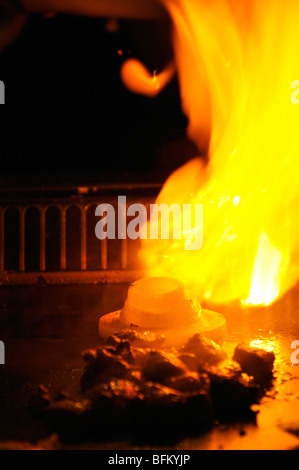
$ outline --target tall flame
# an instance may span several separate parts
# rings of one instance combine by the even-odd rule
[[[200,158],[194,159],[170,176],[158,197],[157,203],[203,203],[203,247],[197,251],[186,251],[183,240],[144,240],[141,254],[149,275],[161,275],[179,278],[202,299],[221,304],[235,300],[253,304],[269,304],[288,290],[296,282],[299,272],[299,218],[297,214],[299,198],[299,107],[291,102],[292,82],[299,78],[299,2],[294,0],[181,0],[164,0],[174,24],[174,45],[181,90],[182,106],[189,119],[188,134],[201,148],[209,143],[209,162],[206,166]]]

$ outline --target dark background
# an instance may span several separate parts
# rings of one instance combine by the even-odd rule
[[[6,105],[1,107],[0,121],[0,183],[4,186],[18,185],[83,183],[123,179],[144,179],[152,181],[163,181],[170,172],[197,152],[185,136],[187,121],[181,109],[178,83],[176,77],[157,98],[148,98],[133,94],[125,89],[120,80],[120,67],[125,58],[132,56],[141,59],[151,71],[161,69],[173,55],[171,44],[171,28],[167,22],[135,21],[121,21],[116,32],[107,32],[107,20],[59,15],[51,20],[38,15],[31,19],[15,42],[0,53],[0,79],[6,83]],[[120,49],[124,56],[118,54]]]

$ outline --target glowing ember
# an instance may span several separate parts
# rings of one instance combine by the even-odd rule
[[[236,300],[244,303],[268,305],[288,290],[298,279],[299,232],[297,210],[299,195],[298,177],[299,163],[299,107],[291,102],[292,84],[299,76],[299,62],[297,56],[297,46],[299,15],[299,4],[295,1],[266,0],[262,2],[257,0],[164,0],[174,22],[174,42],[183,108],[189,119],[188,133],[201,149],[209,142],[209,163],[204,166],[201,159],[194,159],[173,174],[167,181],[158,198],[158,203],[194,203],[203,204],[203,246],[199,251],[184,251],[184,240],[143,240],[142,256],[148,275],[177,277],[201,300],[206,299],[215,303],[224,303]]]

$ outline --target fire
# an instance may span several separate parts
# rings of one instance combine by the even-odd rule
[[[208,145],[208,164],[202,158],[195,158],[170,176],[157,199],[156,203],[203,204],[203,247],[197,251],[184,250],[185,240],[143,240],[141,255],[148,275],[180,278],[199,299],[217,303],[236,301],[249,304],[269,304],[282,295],[297,281],[299,270],[299,219],[297,215],[299,196],[298,174],[299,168],[299,107],[291,103],[292,83],[299,78],[298,41],[299,5],[298,1],[262,0],[164,0],[173,21],[176,64],[180,81],[182,106],[189,119],[188,134],[202,150]]]
[[[175,71],[174,63],[170,62],[160,73],[155,72],[152,74],[148,71],[142,63],[136,59],[132,58],[126,60],[123,65],[121,71],[121,77],[124,84],[129,90],[135,93],[143,94],[152,97],[157,96],[160,92],[167,84],[173,76]]]

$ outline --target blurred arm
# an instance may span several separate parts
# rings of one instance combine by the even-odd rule
[[[61,13],[112,18],[149,19],[160,19],[167,16],[159,0],[0,0],[0,50],[4,48],[16,39],[30,15],[33,13],[52,14]]]
[[[146,18],[151,19],[164,17],[165,12],[160,3],[159,0],[18,0],[27,12],[59,12],[82,15],[97,16],[105,17],[139,19]]]

